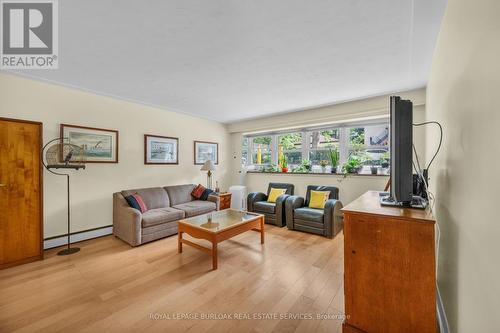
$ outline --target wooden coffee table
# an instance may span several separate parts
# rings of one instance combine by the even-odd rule
[[[244,232],[251,230],[260,232],[261,236],[261,244],[264,244],[264,215],[253,213],[240,211],[232,209],[227,209],[222,211],[218,211],[181,220],[178,223],[178,252],[182,254],[182,244],[186,244],[204,252],[211,254],[213,270],[217,269],[217,247],[218,243],[231,238]],[[183,238],[183,232],[195,238],[207,240],[213,244],[211,249],[195,243]]]

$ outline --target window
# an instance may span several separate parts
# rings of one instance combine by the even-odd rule
[[[249,148],[249,138],[247,137],[243,137],[242,140],[242,156],[241,163],[242,161],[242,166],[246,166],[246,165],[250,164],[250,161],[248,160],[249,154],[248,152]]]
[[[340,153],[338,165],[341,166],[350,159],[356,159],[361,162],[361,173],[370,173],[371,166],[386,167],[389,161],[389,122],[378,122],[351,124],[341,124],[334,127],[304,129],[300,131],[284,132],[279,132],[275,134],[267,134],[256,136],[247,136],[243,138],[242,147],[242,164],[246,166],[253,166],[259,170],[278,170],[279,158],[281,152],[286,157],[289,169],[300,168],[305,161],[309,160],[313,172],[331,172],[330,150],[336,150]],[[257,158],[260,150],[260,164]]]
[[[286,157],[289,167],[293,168],[301,163],[302,159],[302,133],[286,133],[288,134],[278,135],[278,147],[283,150],[283,155]]]
[[[321,130],[310,132],[308,133],[309,143],[309,154],[308,158],[313,166],[320,164],[320,161],[330,161],[330,149],[339,149],[339,143],[340,133],[339,129],[328,129],[326,130]]]
[[[352,127],[348,129],[349,134],[348,151],[349,158],[351,155],[359,158],[363,166],[362,172],[369,172],[370,167],[375,166],[381,166],[384,162],[388,163],[389,157],[389,124],[381,124],[379,125],[371,125],[356,127]]]
[[[262,136],[260,137],[256,137],[252,139],[252,164],[262,164],[266,165],[271,163],[271,152],[272,136]],[[260,150],[260,162],[258,158],[259,154]]]

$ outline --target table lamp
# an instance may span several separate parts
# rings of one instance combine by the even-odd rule
[[[208,189],[212,189],[212,171],[215,171],[215,166],[212,160],[207,160],[204,164],[200,170],[203,171],[207,171],[207,187]]]

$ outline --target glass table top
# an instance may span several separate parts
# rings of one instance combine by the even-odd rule
[[[179,221],[179,222],[190,225],[212,232],[218,232],[227,229],[236,225],[244,223],[248,221],[257,219],[261,215],[232,209],[225,209],[227,210],[218,211],[193,217],[187,218]]]

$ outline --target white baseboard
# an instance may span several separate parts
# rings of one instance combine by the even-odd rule
[[[113,233],[113,228],[114,227],[111,226],[102,228],[88,231],[85,231],[73,234],[70,237],[70,243],[74,243],[86,240],[103,236],[109,235]],[[50,239],[44,240],[44,249],[48,249],[65,245],[67,245],[67,237],[68,236],[64,235],[59,237]]]

